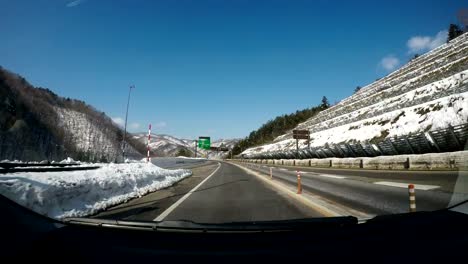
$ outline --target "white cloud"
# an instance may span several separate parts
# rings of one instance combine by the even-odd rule
[[[380,65],[380,66],[389,71],[394,70],[399,64],[399,59],[397,58],[393,55],[388,55],[381,60]]]
[[[119,117],[114,117],[113,116],[112,121],[118,125],[118,126],[123,127],[125,122],[123,118]]]
[[[83,3],[86,0],[77,0],[69,2],[66,5],[66,7],[72,8],[70,7],[75,7]]]
[[[167,126],[167,123],[165,121],[161,121],[161,122],[156,123],[154,127],[157,128],[163,128]]]
[[[136,122],[129,124],[129,129],[134,130],[140,129],[141,128],[141,124]]]
[[[445,43],[446,41],[448,32],[445,30],[441,31],[439,31],[436,35],[432,37],[430,36],[415,36],[410,38],[407,43],[408,51],[408,53],[412,53],[423,52],[431,50]]]

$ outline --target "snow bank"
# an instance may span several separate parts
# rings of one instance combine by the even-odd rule
[[[125,202],[133,198],[140,197],[146,194],[169,186],[191,175],[191,170],[166,170],[152,164],[140,163],[114,164],[95,164],[102,167],[96,170],[82,171],[57,172],[11,173],[0,176],[0,193],[10,199],[41,214],[58,219],[69,217],[80,217],[94,214],[109,207]]]

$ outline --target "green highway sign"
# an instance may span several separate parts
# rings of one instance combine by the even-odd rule
[[[199,137],[198,144],[198,148],[208,150],[210,150],[211,145],[210,138],[211,137]]]

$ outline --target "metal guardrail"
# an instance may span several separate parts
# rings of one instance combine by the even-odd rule
[[[100,166],[79,166],[81,165],[76,163],[70,164],[45,164],[23,163],[0,163],[0,174],[14,173],[19,172],[54,172],[71,171],[92,170],[100,168]]]
[[[339,158],[354,157],[369,157],[408,154],[419,154],[460,151],[465,149],[468,137],[468,123],[439,130],[415,133],[403,136],[385,138],[384,140],[377,142],[364,142],[350,143],[330,144],[320,147],[305,148],[297,150],[289,150],[273,152],[268,152],[243,156],[243,158],[252,159],[297,159],[318,158],[318,159],[335,157]]]

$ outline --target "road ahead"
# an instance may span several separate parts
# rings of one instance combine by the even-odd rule
[[[239,164],[235,165],[225,162],[209,161],[178,162],[177,167],[190,168],[194,174],[169,188],[155,192],[110,209],[95,216],[101,218],[154,221],[169,220],[189,220],[202,223],[213,223],[247,221],[277,220],[329,216],[319,207],[300,202],[284,189],[279,189],[265,183],[265,179],[293,190],[297,184],[297,167],[273,167],[273,181],[268,175],[271,167],[254,164]],[[376,215],[408,212],[409,203],[407,183],[416,183],[416,202],[418,211],[443,209],[447,207],[452,198],[454,186],[459,176],[451,172],[395,172],[332,170],[308,168],[300,168],[302,177],[303,197],[310,200],[314,197],[322,207],[335,206],[335,214],[355,215],[359,217],[368,217]],[[456,194],[461,199],[468,199],[467,194]],[[248,172],[238,166],[246,168],[257,175]],[[460,177],[468,177],[464,171]],[[175,163],[167,165],[173,169]]]
[[[316,217],[322,217],[322,214],[300,203],[292,201],[287,196],[268,186],[255,176],[247,173],[242,169],[229,163],[210,161],[202,165],[198,163],[191,168],[194,175],[165,190],[158,191],[138,199],[133,200],[126,204],[118,206],[97,215],[94,217],[101,218],[154,221],[169,220],[189,220],[201,223],[223,223],[228,222],[282,220]]]

